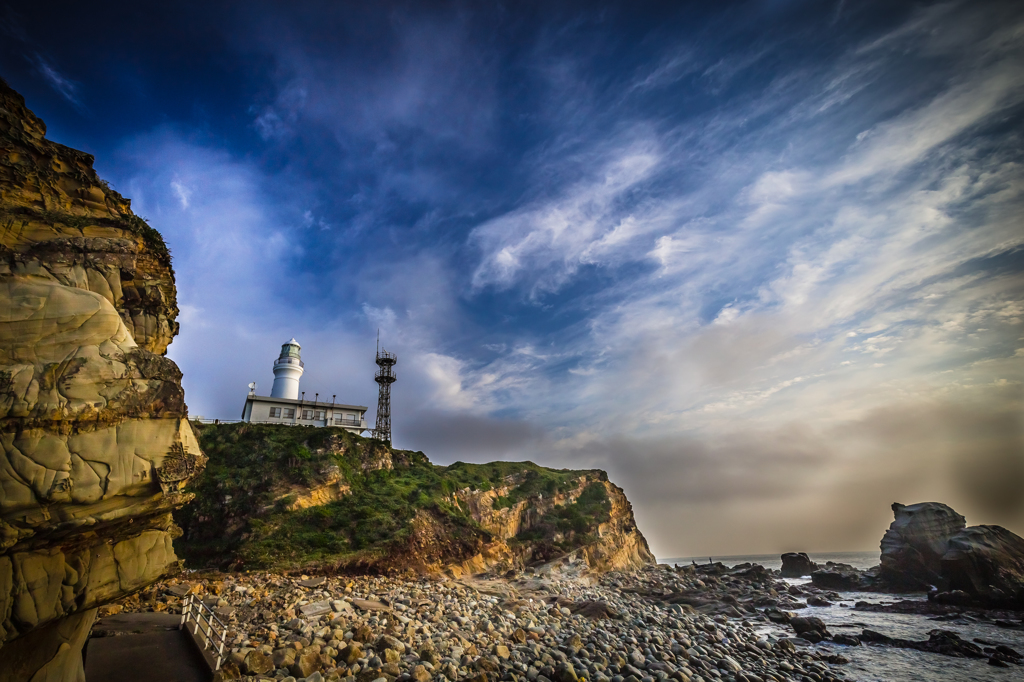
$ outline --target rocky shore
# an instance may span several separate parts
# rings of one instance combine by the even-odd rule
[[[458,680],[540,682],[653,682],[662,680],[747,682],[830,681],[844,679],[844,656],[810,650],[808,640],[759,634],[769,622],[756,603],[794,603],[785,583],[758,565],[727,569],[720,564],[674,568],[663,565],[593,577],[580,563],[557,563],[511,576],[441,577],[294,577],[265,573],[192,575],[165,581],[105,611],[179,611],[186,595],[197,594],[228,624],[231,650],[220,677],[249,679],[344,680],[348,682],[442,682]]]

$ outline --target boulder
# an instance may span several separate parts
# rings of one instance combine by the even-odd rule
[[[832,643],[848,646],[860,646],[861,644],[860,639],[853,635],[840,633],[833,636]]]
[[[265,655],[257,650],[252,650],[247,653],[240,667],[244,674],[249,675],[260,675],[272,671],[275,667],[274,662],[271,657]]]
[[[807,639],[806,635],[811,634],[817,634],[817,641],[824,639],[830,639],[831,635],[822,619],[815,617],[795,617],[788,622],[793,628],[796,634]]]
[[[353,642],[339,652],[337,657],[339,661],[343,661],[350,666],[356,663],[358,659],[363,657],[363,652],[358,643]]]
[[[798,578],[811,575],[816,570],[818,570],[818,566],[815,562],[811,561],[806,553],[797,553],[792,552],[781,555],[782,563],[781,573],[782,577]]]
[[[781,624],[789,623],[794,617],[796,617],[794,613],[781,610],[774,607],[770,607],[764,610],[764,614],[771,622]]]
[[[942,592],[929,594],[929,601],[942,604],[965,607],[972,606],[975,602],[975,598],[971,595],[961,590],[951,590]]]
[[[951,590],[965,593],[986,606],[1007,609],[1024,609],[1024,539],[1000,526],[982,525],[962,529],[949,539],[948,548],[941,558],[940,574]]]
[[[357,608],[364,611],[387,611],[391,609],[384,603],[375,600],[357,599],[353,599],[352,604]]]
[[[304,605],[299,609],[303,616],[307,618],[312,618],[327,614],[332,613],[331,602],[324,600]]]
[[[291,666],[295,661],[298,652],[293,648],[276,649],[272,655],[272,661],[275,667],[280,668],[286,668]]]
[[[301,678],[305,678],[322,668],[322,660],[319,653],[313,650],[300,652],[289,668],[290,672],[296,677]]]
[[[606,602],[597,600],[595,601],[586,601],[574,603],[569,610],[574,614],[580,615],[589,619],[597,620],[604,619],[616,619],[620,617],[617,611],[610,605]]]
[[[959,658],[985,658],[986,656],[981,647],[971,642],[964,640],[956,633],[937,629],[929,632],[929,641],[917,641],[898,638],[892,638],[872,630],[864,629],[859,638],[862,642],[870,642],[876,645],[910,649],[941,654]]]
[[[846,564],[827,562],[825,566],[811,574],[812,584],[819,589],[846,591],[861,591],[871,589],[874,583],[876,573],[874,569],[862,571]]]
[[[375,649],[379,651],[387,649],[392,649],[404,655],[407,646],[400,640],[390,635],[385,634],[378,638],[375,644]]]
[[[879,585],[884,589],[895,591],[927,591],[934,586],[940,589],[948,589],[947,583],[941,575],[941,560],[949,548],[949,539],[967,526],[965,518],[946,505],[932,502],[911,505],[893,504],[894,520],[881,540],[881,565],[879,573]]]

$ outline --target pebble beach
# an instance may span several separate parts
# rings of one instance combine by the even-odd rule
[[[803,639],[774,636],[763,631],[768,619],[754,604],[790,602],[785,584],[760,567],[730,571],[724,575],[699,575],[693,567],[651,566],[638,571],[588,575],[582,566],[561,563],[525,573],[457,579],[440,576],[398,577],[286,576],[266,573],[186,574],[160,583],[102,612],[179,612],[185,597],[195,595],[213,608],[228,628],[229,649],[218,678],[364,682],[498,682],[653,682],[670,679],[679,682],[753,682],[828,681],[845,679],[843,655],[813,651]],[[697,607],[682,602],[666,606],[658,595],[705,595],[680,601],[705,602]]]

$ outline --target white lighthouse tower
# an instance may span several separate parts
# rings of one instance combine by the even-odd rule
[[[297,400],[299,396],[299,381],[304,371],[304,366],[300,357],[300,344],[293,338],[288,342],[283,344],[280,356],[274,363],[273,370],[275,377],[272,389],[271,396],[275,398],[282,398]]]
[[[352,433],[360,434],[367,430],[365,418],[366,406],[350,405],[337,402],[335,394],[331,396],[331,401],[319,400],[319,394],[314,394],[313,400],[307,400],[304,395],[300,398],[299,383],[305,369],[300,356],[301,345],[293,338],[283,345],[280,354],[273,367],[275,377],[270,397],[256,395],[256,382],[249,383],[249,390],[241,418],[245,422],[274,425],[342,428]]]

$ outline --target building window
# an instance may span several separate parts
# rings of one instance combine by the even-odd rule
[[[269,416],[279,418],[282,414],[282,408],[278,407],[271,407]]]
[[[283,413],[284,418],[291,419],[295,417],[295,408],[284,408]]]
[[[318,420],[324,420],[325,418],[325,411],[319,410],[318,411],[317,409],[315,418]]]
[[[313,411],[311,410],[306,409],[302,410],[302,419],[308,420],[312,420],[313,418]]]
[[[334,418],[334,423],[337,424],[341,424],[343,420],[343,418],[341,414],[337,413],[335,413]]]

